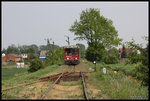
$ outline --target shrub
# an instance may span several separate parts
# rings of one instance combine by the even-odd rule
[[[56,51],[51,49],[52,50],[49,50],[46,54],[46,60],[44,61],[47,66],[49,65],[58,64],[62,64],[64,60],[64,50],[60,48],[57,48]]]
[[[102,61],[107,64],[114,64],[118,63],[118,59],[117,56],[113,55],[111,56],[107,56],[107,55],[103,57]]]
[[[40,69],[45,67],[42,61],[38,60],[34,60],[30,62],[32,63],[30,64],[28,72],[34,72]]]
[[[139,63],[137,62],[142,62],[142,57],[139,55],[135,55],[137,56],[131,56],[129,59],[129,63],[134,64]]]
[[[138,64],[134,70],[135,71],[134,74],[137,79],[141,80],[143,85],[148,85],[149,79],[148,78],[148,74],[149,70],[148,66],[146,66],[140,63],[141,64]]]
[[[90,46],[87,48],[85,55],[85,57],[87,60],[92,62],[96,60],[97,61],[101,61],[103,56],[106,54],[106,51],[102,45],[98,45],[100,46],[97,48]]]

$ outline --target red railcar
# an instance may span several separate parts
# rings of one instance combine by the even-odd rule
[[[71,64],[75,65],[80,63],[80,48],[78,46],[74,45],[67,45],[69,46],[65,46],[64,49],[64,60],[65,64],[68,64],[66,65]]]

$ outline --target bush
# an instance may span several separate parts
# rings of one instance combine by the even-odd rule
[[[135,55],[137,56],[131,56],[129,59],[129,63],[134,64],[139,63],[137,62],[142,62],[142,57],[139,55]]]
[[[38,60],[34,60],[30,62],[32,63],[30,64],[28,72],[34,72],[40,69],[45,67],[42,61]]]
[[[148,66],[146,66],[140,63],[141,64],[138,64],[134,70],[135,71],[134,74],[137,79],[141,80],[143,85],[148,85],[149,79],[148,78],[148,74],[149,70]]]
[[[102,45],[99,45],[99,47],[95,49],[94,47],[90,46],[87,48],[85,55],[85,57],[87,60],[92,62],[96,60],[97,61],[101,61],[103,56],[106,54],[106,51]]]
[[[114,64],[118,63],[118,59],[117,56],[114,55],[110,56],[105,55],[107,56],[103,57],[102,61],[107,64]]]
[[[49,50],[46,54],[46,60],[44,61],[45,63],[45,65],[50,66],[48,65],[58,64],[62,64],[64,61],[64,50],[60,48],[57,48],[56,51],[51,49],[52,50]]]

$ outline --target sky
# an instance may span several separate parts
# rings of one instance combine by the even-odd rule
[[[65,35],[70,37],[70,44],[74,44],[81,43],[85,45],[87,47],[88,46],[86,41],[82,41],[74,40],[75,36],[74,33],[70,32],[69,29],[76,19],[79,21],[80,15],[82,11],[87,9],[90,8],[98,8],[100,11],[100,15],[103,15],[104,17],[109,19],[113,21],[113,24],[118,32],[118,37],[123,39],[123,42],[129,41],[133,38],[137,44],[143,44],[143,47],[145,47],[147,42],[143,39],[142,40],[142,36],[149,36],[148,31],[148,24],[149,26],[148,19],[148,6],[149,8],[148,2],[3,2],[1,3],[2,7],[2,19],[1,17],[2,25],[1,37],[2,41],[1,45],[1,49],[5,48],[5,49],[12,44],[15,44],[16,46],[21,45],[30,45],[35,44],[39,46],[40,45],[45,45],[47,44],[46,40],[43,40],[46,38],[53,39],[49,42],[51,43],[54,41],[56,45],[63,46],[67,45],[67,41],[66,43],[67,37],[66,38]],[[118,46],[121,47],[123,46]]]

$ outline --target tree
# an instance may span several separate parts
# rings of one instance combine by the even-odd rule
[[[40,69],[44,68],[45,66],[43,62],[39,60],[33,60],[32,62],[31,60],[31,65],[29,67],[28,72],[35,72],[39,70]]]
[[[1,52],[1,53],[5,53],[6,55],[7,51],[4,47],[2,51]]]
[[[20,52],[18,48],[13,44],[9,46],[8,46],[7,50],[7,54],[11,53],[15,54],[19,54]]]
[[[58,64],[63,62],[64,58],[64,53],[63,49],[59,48],[57,48],[56,51],[52,49],[50,50],[46,53],[46,57],[45,64],[48,65]]]
[[[108,54],[109,54],[113,55],[118,56],[118,50],[114,47],[113,47],[108,50]]]
[[[80,43],[77,43],[79,44],[75,44],[80,47],[80,56],[81,58],[85,58],[85,45]]]
[[[80,43],[75,44],[80,47],[80,50],[85,51],[85,45]]]
[[[121,49],[123,49],[121,54],[121,58],[126,58],[127,54],[126,52],[125,45],[123,43],[123,48]]]
[[[129,63],[136,63],[140,62],[133,71],[135,73],[135,77],[140,80],[142,81],[142,85],[144,85],[148,86],[149,82],[149,78],[148,76],[149,72],[149,68],[148,64],[149,66],[148,57],[148,52],[149,52],[147,48],[149,44],[149,42],[147,43],[147,47],[146,48],[142,48],[142,44],[136,44],[133,38],[131,42],[126,42],[126,43],[128,47],[133,49],[136,50],[140,50],[141,52],[141,54],[137,54],[136,52],[131,53],[128,57],[129,61]],[[149,37],[145,37],[145,40],[148,41],[148,38]]]
[[[103,16],[100,15],[100,11],[98,9],[90,8],[91,9],[87,9],[80,14],[80,20],[79,22],[76,20],[69,30],[74,33],[77,37],[74,39],[82,40],[86,40],[88,44],[88,47],[93,47],[94,52],[93,53],[92,57],[97,55],[97,50],[101,50],[99,47],[109,48],[110,47],[119,45],[122,40],[123,39],[118,38],[118,33],[114,26],[112,21],[108,19]],[[103,50],[105,49],[101,49]]]

